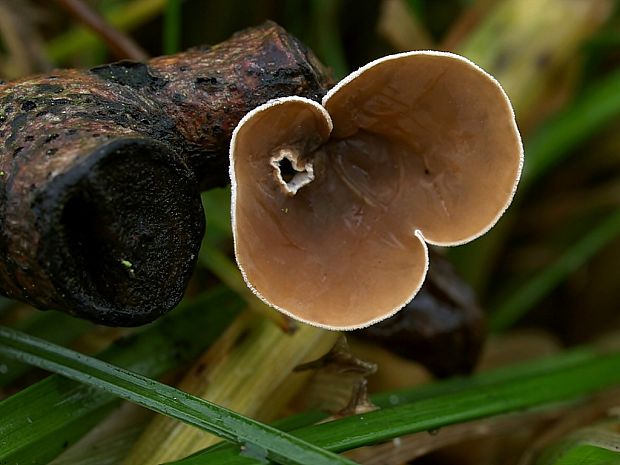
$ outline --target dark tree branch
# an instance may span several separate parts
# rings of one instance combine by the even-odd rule
[[[110,325],[133,325],[145,323],[173,308],[181,298],[193,268],[203,233],[204,221],[198,190],[227,184],[228,146],[234,127],[246,112],[270,99],[287,95],[301,95],[318,101],[330,83],[324,69],[306,48],[273,22],[247,30],[212,48],[200,48],[143,63],[124,61],[84,71],[66,70],[0,85],[0,292],[43,309],[55,308]]]

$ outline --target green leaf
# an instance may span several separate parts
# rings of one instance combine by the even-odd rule
[[[316,41],[315,49],[320,57],[333,71],[334,76],[338,79],[344,78],[348,73],[348,66],[346,60],[338,23],[338,17],[342,4],[341,0],[312,0],[310,4],[312,9],[313,23],[315,25]]]
[[[565,369],[594,359],[598,356],[598,352],[585,348],[579,348],[564,352],[558,355],[530,361],[485,372],[469,377],[458,377],[409,388],[376,394],[371,397],[372,403],[381,408],[388,408],[412,403],[442,395],[458,392],[465,389],[479,388],[502,382],[510,382],[523,378],[528,378],[544,373]],[[303,428],[318,423],[329,416],[324,412],[314,410],[304,412],[275,421],[272,426],[287,432]],[[211,453],[216,450],[229,447],[226,443],[219,443],[209,448],[195,454]],[[185,464],[185,460],[178,463]]]
[[[563,451],[553,460],[537,461],[536,465],[616,465],[620,464],[620,453],[604,448],[586,444],[576,444]]]
[[[230,187],[224,188],[217,188],[204,192],[201,197],[204,210],[205,210],[209,233],[205,237],[205,241],[210,241],[215,229],[216,234],[219,238],[232,237],[231,222],[231,213],[230,202],[231,196]]]
[[[535,465],[559,465],[586,464],[590,465],[603,464],[620,464],[620,433],[619,429],[620,423],[617,417],[612,417],[592,423],[572,431],[548,445],[537,455]]]
[[[181,16],[181,4],[182,0],[166,0],[166,4],[164,12],[164,54],[173,54],[180,51],[182,19]]]
[[[72,317],[66,314],[55,311],[48,311],[44,312],[38,312],[13,327],[33,336],[42,337],[57,344],[65,345],[74,340],[88,329],[92,329],[93,325],[90,322]],[[30,370],[29,366],[15,361],[0,358],[0,387],[6,386],[19,378]]]
[[[435,430],[448,425],[535,407],[539,407],[578,398],[609,386],[620,383],[620,352],[596,355],[596,351],[581,350],[576,352],[483,374],[467,379],[454,380],[405,391],[384,394],[371,400],[386,407],[381,410],[298,429],[291,433],[302,439],[332,451],[339,452],[384,441],[412,433]],[[175,465],[196,465],[210,463],[221,465],[236,465],[255,463],[241,457],[229,447],[219,447],[213,451],[207,450],[173,464]]]
[[[59,376],[51,376],[0,403],[0,463],[45,463],[93,427],[96,414],[103,416],[117,405],[117,398],[110,394],[75,382]],[[156,377],[187,362],[205,350],[221,333],[245,304],[232,293],[222,288],[216,288],[193,300],[184,303],[171,314],[148,326],[133,337],[122,339],[101,354],[101,358],[146,376]]]
[[[252,456],[264,456],[283,464],[300,465],[322,465],[351,464],[354,463],[289,435],[274,428],[264,425],[217,405],[191,395],[172,387],[105,362],[47,342],[7,327],[0,327],[0,354],[56,373],[79,382],[102,390],[160,413],[192,425],[241,445],[242,451]]]
[[[491,315],[489,324],[492,331],[500,331],[505,330],[522,317],[569,275],[574,272],[600,251],[605,246],[620,235],[620,209],[610,215],[600,223],[591,229],[554,262],[530,278],[524,285],[502,300]]]
[[[549,171],[562,163],[574,153],[574,148],[588,141],[620,115],[620,94],[617,90],[620,86],[620,70],[616,70],[604,78],[590,85],[579,98],[545,122],[534,134],[525,140],[525,164],[515,203],[519,202],[533,185],[540,181]],[[482,239],[451,250],[450,255],[464,277],[479,291],[486,287],[491,271],[493,261],[510,232],[511,221],[517,205],[513,205],[501,221]],[[501,323],[501,328],[512,322],[507,320]],[[531,307],[523,310],[524,315]]]
[[[551,169],[570,155],[575,147],[587,141],[593,134],[602,129],[620,114],[620,70],[616,70],[604,78],[593,84],[572,104],[545,123],[527,142],[525,146],[525,152],[526,156],[522,182],[526,186],[540,179]]]
[[[123,2],[103,12],[105,19],[114,27],[122,31],[128,31],[157,17],[165,7],[165,0],[135,0],[128,2]],[[92,50],[103,44],[100,38],[93,32],[82,26],[78,26],[51,40],[47,47],[47,55],[52,62],[59,64],[80,52]]]

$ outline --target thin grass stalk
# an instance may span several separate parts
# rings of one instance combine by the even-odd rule
[[[549,120],[527,140],[525,149],[527,156],[527,161],[524,167],[522,186],[526,188],[541,178],[570,154],[574,148],[587,141],[593,134],[602,129],[620,115],[620,69],[594,83],[588,88],[572,103],[565,109]]]
[[[78,21],[98,36],[107,46],[110,51],[119,59],[127,59],[141,61],[147,61],[148,55],[142,47],[129,36],[115,28],[110,26],[97,10],[93,8],[82,0],[56,0],[56,3],[63,8]]]
[[[523,124],[530,114],[535,113],[547,89],[552,86],[556,72],[575,60],[579,54],[582,44],[598,30],[610,14],[612,2],[608,0],[586,0],[579,2],[566,2],[562,0],[503,0],[490,13],[457,51],[471,59],[496,77],[505,89],[515,108],[519,122]],[[481,294],[485,291],[492,268],[493,261],[505,240],[508,227],[501,227],[509,220],[505,217],[484,239],[451,250],[451,255],[463,277]],[[528,152],[525,156],[527,164]]]
[[[311,0],[311,6],[313,19],[314,29],[316,36],[316,51],[324,62],[333,70],[333,74],[336,79],[341,79],[349,73],[349,68],[347,64],[344,52],[338,24],[338,15],[341,8],[341,0]]]
[[[103,15],[110,25],[123,32],[129,31],[142,24],[156,17],[165,7],[166,0],[135,0],[120,5],[108,11],[104,11]],[[102,46],[102,42],[95,34],[83,27],[76,27],[50,41],[47,48],[47,57],[56,64],[62,63],[71,57],[82,52]]]
[[[489,325],[492,331],[501,331],[508,328],[523,317],[529,310],[568,276],[579,268],[612,241],[620,236],[620,210],[617,210],[587,232],[554,262],[537,273],[508,297],[500,301],[495,310],[491,315]]]
[[[521,377],[501,380],[487,385],[475,383],[476,377],[472,378],[473,384],[453,392],[448,392],[407,404],[294,430],[291,434],[331,451],[340,452],[388,440],[411,433],[436,430],[445,426],[532,408],[557,407],[558,403],[572,401],[620,383],[620,351],[583,358],[581,362],[567,363],[562,355],[557,358],[561,368],[553,369],[553,358],[546,361],[548,370],[536,370],[530,374],[523,372]],[[174,462],[174,465],[195,465],[215,462],[219,465],[241,465],[256,463],[247,460],[229,447],[221,447],[210,451],[205,451],[181,461]]]
[[[286,335],[270,321],[258,318],[251,313],[240,316],[236,321],[207,353],[199,359],[177,388],[247,416],[254,417],[260,412],[274,414],[269,408],[274,391],[291,375],[294,367],[306,361],[315,359],[327,352],[336,341],[339,333],[302,325],[294,335]],[[218,442],[218,438],[172,419],[160,416],[154,419],[125,461],[125,465],[153,465],[181,458]],[[280,406],[281,398],[274,405]],[[288,392],[291,397],[296,392]]]
[[[612,4],[609,0],[586,0],[578,2],[568,2],[561,0],[504,0],[498,4],[458,51],[471,59],[496,77],[505,89],[512,102],[518,117],[522,119],[529,113],[537,110],[537,104],[554,78],[554,72],[574,60],[582,44],[602,25],[611,12]]]
[[[39,312],[13,326],[13,327],[33,336],[45,338],[51,342],[61,345],[65,345],[73,341],[88,330],[93,328],[92,323],[79,319],[74,318],[62,313],[51,311],[46,312]],[[0,358],[0,388],[8,385],[27,373],[30,369],[30,366],[11,360]]]
[[[271,427],[262,424],[217,405],[153,380],[102,361],[46,342],[9,328],[0,327],[0,354],[52,371],[79,382],[107,392],[162,414],[175,418],[240,445],[254,454],[287,465],[351,465],[353,462],[305,442]]]
[[[50,376],[45,379],[0,402],[0,463],[46,463],[86,433],[112,410],[117,404],[117,398],[105,392],[91,388],[59,376]],[[120,340],[102,353],[100,358],[150,377],[157,377],[172,369],[182,366],[207,348],[223,331],[233,319],[244,303],[233,293],[221,288],[214,288],[203,295],[184,303],[172,313],[132,337]]]
[[[182,21],[181,8],[182,0],[167,0],[164,15],[164,35],[163,39],[164,45],[164,54],[173,54],[180,51],[181,41],[181,31]]]

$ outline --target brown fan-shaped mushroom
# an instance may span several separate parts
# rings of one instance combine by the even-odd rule
[[[248,113],[235,130],[231,146],[232,213],[236,258],[249,286],[270,305],[299,320],[330,329],[352,329],[364,327],[392,315],[413,298],[423,282],[428,264],[427,243],[438,245],[456,245],[472,240],[490,229],[510,203],[520,175],[522,163],[522,145],[509,100],[496,80],[463,57],[447,53],[424,51],[387,56],[369,64],[344,79],[325,96],[321,105],[298,96],[274,100]]]

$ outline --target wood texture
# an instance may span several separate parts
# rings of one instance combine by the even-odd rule
[[[217,46],[197,48],[175,55],[156,58],[144,63],[126,61],[100,66],[87,71],[61,70],[0,85],[0,293],[43,309],[54,308],[109,325],[139,325],[150,321],[174,307],[182,296],[194,266],[204,230],[204,219],[198,191],[228,184],[228,146],[233,129],[246,112],[272,98],[289,95],[299,95],[319,100],[331,83],[325,69],[301,43],[272,22],[239,33]]]

